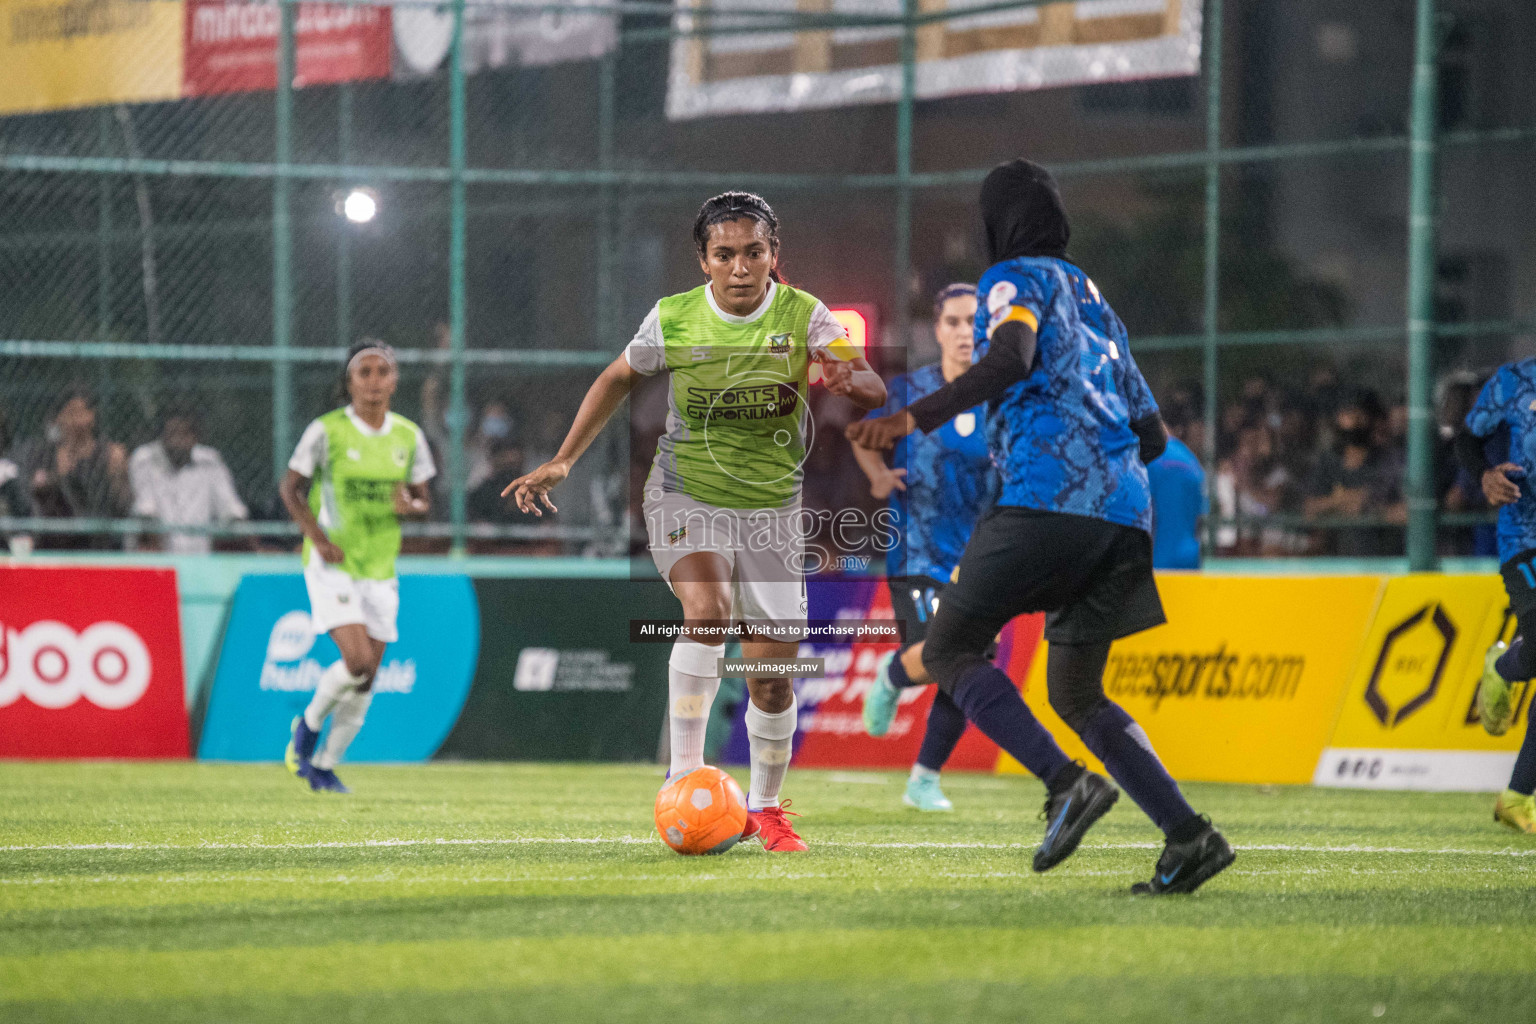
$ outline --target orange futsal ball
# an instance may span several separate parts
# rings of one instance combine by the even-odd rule
[[[746,803],[740,787],[730,775],[716,767],[704,766],[669,780],[658,793],[655,805],[655,823],[662,840],[677,853],[688,855],[717,854],[726,852],[739,841],[747,819]]]

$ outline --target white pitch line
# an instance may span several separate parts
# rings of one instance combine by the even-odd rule
[[[667,882],[694,885],[704,882],[847,880],[844,876],[821,872],[777,872],[771,875],[731,876],[708,873],[693,875],[592,875],[558,876],[516,875],[448,877],[395,875],[303,877],[262,875],[255,873],[159,876],[110,875],[81,878],[69,876],[37,876],[29,878],[0,879],[0,886],[72,886],[88,884],[220,885],[234,883],[252,884],[339,885],[371,884],[398,885],[575,884],[590,882]],[[1401,877],[1401,870],[1337,866],[1328,868],[1229,869],[1228,877]],[[995,880],[1040,878],[1034,871],[992,871],[988,872],[933,872],[925,877],[948,880]],[[1069,869],[1058,876],[1070,878],[1127,878],[1125,870]],[[1502,874],[1507,868],[1492,867],[1476,868],[1459,868],[1457,875]]]
[[[169,844],[146,843],[22,844],[0,846],[0,852],[74,852],[108,850],[149,851],[292,850],[355,849],[430,846],[603,845],[634,845],[659,846],[659,840],[651,836],[617,836],[613,837],[541,837],[380,839],[302,843],[225,843]],[[1390,846],[1311,844],[1246,844],[1235,847],[1239,850],[1308,853],[1523,857],[1536,856],[1536,847],[1520,849],[1417,848]],[[819,840],[816,846],[848,849],[1033,850],[1034,843],[930,842],[866,842],[851,840]],[[1161,844],[1149,842],[1085,844],[1080,849],[1112,851],[1161,849]]]

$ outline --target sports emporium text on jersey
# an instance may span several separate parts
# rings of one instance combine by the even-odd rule
[[[691,419],[711,421],[760,420],[775,418],[792,414],[799,404],[798,391],[794,385],[778,383],[736,385],[720,389],[691,386],[686,387],[685,414]]]

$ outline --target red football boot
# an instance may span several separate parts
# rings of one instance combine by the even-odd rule
[[[795,831],[785,815],[800,816],[795,812],[787,811],[791,801],[784,801],[780,806],[768,808],[758,811],[749,811],[747,825],[743,832],[742,839],[760,835],[763,849],[769,852],[805,852],[809,847]]]

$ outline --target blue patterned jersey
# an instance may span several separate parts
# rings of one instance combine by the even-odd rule
[[[1520,482],[1521,496],[1518,502],[1500,507],[1497,522],[1498,557],[1502,563],[1529,549],[1536,548],[1536,497],[1531,489],[1529,474],[1536,472],[1536,358],[1503,365],[1485,385],[1465,422],[1471,433],[1484,439],[1508,431],[1508,456],[1491,461],[1507,461],[1521,466],[1529,476]]]
[[[887,574],[893,576],[929,576],[947,582],[978,519],[995,498],[997,480],[988,451],[982,406],[958,415],[931,433],[916,432],[899,440],[894,450],[893,467],[905,469],[905,491],[893,490],[889,499],[897,540],[887,557]],[[890,383],[886,406],[867,414],[871,417],[887,416],[940,389],[945,383],[940,364],[932,364],[900,376]]]
[[[1151,531],[1152,516],[1148,477],[1131,423],[1158,412],[1154,398],[1130,352],[1125,327],[1084,272],[1064,259],[1033,257],[1004,261],[987,270],[980,282],[975,335],[978,353],[999,325],[1017,319],[1037,332],[1037,365],[1027,378],[1015,384],[989,405],[988,440],[1002,479],[998,504],[1086,516]]]

